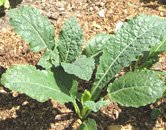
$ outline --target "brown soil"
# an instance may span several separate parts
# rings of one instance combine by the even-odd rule
[[[37,8],[41,10],[42,13],[48,17],[51,22],[55,25],[56,30],[55,34],[57,35],[64,20],[65,19],[73,15],[77,17],[84,31],[85,41],[89,38],[93,36],[98,33],[113,33],[115,26],[118,21],[125,21],[125,20],[142,13],[147,14],[153,14],[161,16],[166,18],[166,2],[163,0],[35,0],[22,0],[24,1],[16,0],[10,0],[13,8],[23,5],[30,5]],[[77,129],[81,122],[72,111],[72,108],[61,105],[54,101],[49,101],[44,103],[40,103],[30,98],[23,94],[14,93],[7,89],[0,87],[0,130],[68,130]],[[129,125],[133,126],[135,130],[137,129],[140,130],[166,130],[166,98],[160,100],[156,103],[148,106],[137,109],[131,108],[125,108],[121,107],[116,104],[111,104],[107,107],[102,108],[100,112],[91,114],[91,117],[97,120],[99,130],[104,129],[109,125],[123,125],[125,129],[130,130]],[[5,15],[0,18],[0,75],[5,71],[5,68],[7,68],[14,64],[31,64],[35,65],[41,56],[41,53],[34,53],[30,52],[27,44],[18,36],[13,32],[8,23],[9,18]],[[153,108],[157,108],[161,109],[161,116],[154,120],[150,119],[150,114]],[[166,70],[166,54],[163,54],[160,59],[158,69],[162,70]],[[99,13],[102,9],[105,12],[104,17],[100,17]],[[1,15],[5,14],[6,10],[0,9]]]

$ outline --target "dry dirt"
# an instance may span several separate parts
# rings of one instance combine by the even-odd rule
[[[55,25],[56,30],[55,35],[57,36],[59,31],[62,24],[65,19],[71,16],[77,16],[79,22],[84,31],[84,42],[88,39],[98,33],[113,33],[117,22],[122,20],[122,22],[139,14],[154,14],[159,16],[166,17],[166,4],[165,0],[22,0],[24,1],[16,0],[11,0],[12,9],[22,5],[30,5],[39,9],[40,9],[42,13],[48,17],[50,21]],[[49,101],[44,103],[40,103],[34,100],[23,94],[14,93],[9,90],[4,88],[1,85],[0,90],[0,130],[71,130],[77,129],[81,122],[76,116],[73,112],[69,104],[65,105],[67,106],[61,105],[54,101]],[[107,126],[111,125],[112,129],[113,130],[121,125],[124,127],[120,129],[130,130],[132,125],[133,128],[134,126],[134,130],[166,130],[166,99],[164,98],[156,103],[148,106],[137,109],[131,108],[125,108],[121,107],[116,104],[110,104],[108,107],[102,108],[100,112],[91,114],[91,117],[97,120],[98,128],[100,130],[103,128],[105,130]],[[0,23],[0,74],[2,74],[5,70],[7,68],[14,64],[31,64],[35,65],[39,59],[41,55],[40,53],[34,53],[30,52],[27,44],[18,36],[14,33],[12,29],[9,25],[9,19],[6,15],[7,10],[0,9],[1,14]],[[150,119],[150,114],[153,108],[159,108],[161,111],[161,116],[154,120]],[[163,54],[160,59],[158,69],[166,71],[166,54]]]

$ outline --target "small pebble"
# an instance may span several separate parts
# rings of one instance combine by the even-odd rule
[[[124,22],[119,21],[116,23],[115,32],[116,32],[121,28],[124,23]]]
[[[105,10],[103,9],[98,12],[100,13],[98,13],[100,17],[104,18],[105,16]]]

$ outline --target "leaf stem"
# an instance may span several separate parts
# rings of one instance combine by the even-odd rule
[[[82,116],[79,108],[76,102],[74,102],[76,101],[72,102],[76,113],[81,120],[82,118]]]
[[[81,111],[81,115],[83,120],[85,120],[87,117],[91,112],[92,111],[88,108],[84,106]]]

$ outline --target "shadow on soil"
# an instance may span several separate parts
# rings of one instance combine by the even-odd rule
[[[2,5],[0,8],[0,18],[4,16],[5,16],[6,12],[5,14],[5,9]]]
[[[144,3],[143,7],[147,7],[152,9],[156,9],[161,5],[166,5],[166,1],[164,0],[139,0]],[[152,4],[154,5],[148,4],[151,2],[157,2],[159,4]]]
[[[0,130],[46,130],[50,128],[51,123],[56,123],[71,119],[71,118],[75,119],[74,115],[68,114],[64,114],[60,112],[60,108],[54,108],[52,105],[51,101],[43,102],[45,103],[40,103],[34,100],[23,94],[19,94],[17,97],[13,97],[11,92],[10,91],[6,89],[7,93],[5,94],[0,94],[0,116],[4,117],[3,116],[4,113],[6,118],[7,119],[1,120],[0,121]],[[74,119],[72,123],[67,126],[66,130],[71,130],[72,128],[72,126],[75,121]],[[12,112],[11,112],[13,107],[18,108],[15,113],[12,114]],[[56,115],[62,115],[60,119],[55,119]],[[16,117],[12,117],[15,115],[16,115]],[[27,102],[27,104],[24,103]],[[10,111],[9,113],[7,112]]]
[[[8,110],[11,111],[13,107],[15,107],[20,106],[19,107],[16,111],[16,118],[11,115],[6,115],[10,117],[4,120],[0,120],[0,130],[46,130],[50,128],[51,128],[51,123],[60,123],[59,126],[63,125],[62,121],[66,121],[72,119],[73,119],[71,123],[67,125],[65,129],[63,130],[72,130],[72,127],[77,118],[72,114],[65,114],[60,112],[61,108],[57,108],[53,107],[51,101],[43,102],[45,103],[40,103],[34,100],[23,94],[19,94],[17,97],[13,97],[12,92],[11,94],[10,90],[4,89],[8,92],[7,93],[1,94],[0,92],[0,116],[2,116],[4,110],[4,115]],[[155,125],[156,120],[153,120],[150,118],[151,110],[149,106],[145,107],[142,107],[137,109],[135,108],[121,108],[122,110],[117,120],[114,120],[109,116],[101,112],[99,112],[96,114],[92,114],[90,117],[96,120],[98,125],[98,130],[102,130],[100,126],[106,130],[107,125],[121,125],[130,124],[139,130],[152,130]],[[56,118],[55,119],[56,115],[61,115],[60,119]],[[161,107],[163,107],[162,105],[166,106],[166,104],[162,104],[161,103]],[[25,102],[29,102],[26,105]],[[12,114],[11,112],[8,113]]]
[[[1,76],[6,70],[7,69],[2,66],[0,66],[0,78]]]
[[[166,5],[166,0],[139,0],[144,3],[155,2],[159,2],[157,3],[162,4]]]
[[[20,4],[23,0],[9,0],[11,8],[16,8],[16,6]]]
[[[125,108],[121,108],[121,112],[122,111],[119,115],[118,119],[115,120],[107,115],[101,112],[99,112],[96,116],[101,118],[96,118],[92,116],[92,118],[95,118],[100,126],[105,127],[104,128],[104,130],[106,130],[108,126],[112,125],[124,125],[131,124],[134,128],[136,130],[152,130],[154,127],[156,123],[156,120],[152,120],[150,116],[150,115],[152,111],[149,106],[145,106],[147,107],[133,108],[129,108],[131,107]],[[161,106],[159,106],[165,110],[163,106],[165,106],[166,108],[166,104],[161,104]],[[163,115],[162,114],[161,117],[164,121],[165,119]],[[103,123],[103,121],[106,126],[102,126]]]

